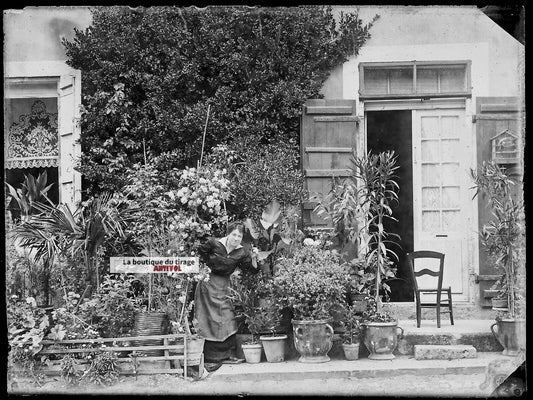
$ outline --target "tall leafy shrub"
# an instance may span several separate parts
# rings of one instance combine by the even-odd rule
[[[367,39],[373,21],[365,25],[356,13],[342,14],[337,23],[329,7],[308,6],[291,8],[209,7],[204,9],[171,7],[159,7],[130,9],[123,7],[99,7],[94,10],[92,26],[83,31],[77,29],[73,41],[64,41],[68,64],[82,71],[82,155],[78,168],[84,175],[89,193],[122,186],[125,168],[143,160],[143,139],[148,153],[157,155],[164,151],[180,149],[183,161],[181,167],[194,165],[200,153],[207,106],[211,105],[205,144],[207,150],[217,144],[249,137],[260,138],[260,142],[298,140],[298,113],[305,99],[320,97],[319,91],[332,69],[356,54]]]

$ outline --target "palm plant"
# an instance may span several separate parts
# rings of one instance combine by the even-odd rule
[[[25,221],[14,227],[11,233],[23,247],[27,247],[34,251],[34,258],[44,265],[47,277],[49,276],[50,268],[56,258],[62,254],[69,254],[73,256],[77,254],[82,254],[87,274],[87,279],[92,287],[99,285],[99,270],[97,252],[109,235],[118,235],[123,237],[125,225],[129,218],[126,210],[121,210],[115,204],[113,197],[109,194],[105,194],[97,198],[92,199],[87,205],[77,208],[73,213],[68,205],[64,204],[53,206],[34,201],[33,206],[40,213],[31,216]],[[45,285],[48,297],[48,281]]]

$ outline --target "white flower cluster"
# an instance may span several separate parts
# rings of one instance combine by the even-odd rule
[[[229,180],[225,177],[226,169],[213,171],[207,169],[201,170],[199,174],[196,168],[187,168],[181,172],[179,183],[180,189],[169,195],[172,200],[177,200],[181,205],[193,210],[199,208],[209,214],[217,215],[221,213],[222,209],[222,203],[229,198]]]
[[[193,216],[177,215],[170,218],[169,228],[174,231],[180,232],[181,239],[185,240],[191,237],[195,237],[200,236],[211,231],[211,222],[203,222],[199,221]]]

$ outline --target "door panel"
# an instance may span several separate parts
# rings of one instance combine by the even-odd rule
[[[437,109],[433,110],[413,110],[413,181],[414,191],[413,196],[414,218],[414,249],[439,251],[445,254],[445,264],[443,286],[451,286],[454,294],[465,294],[464,276],[466,232],[464,198],[465,198],[467,169],[464,162],[466,143],[465,114],[463,109]],[[427,277],[426,284],[431,286],[431,278]],[[422,279],[421,287],[425,286]]]

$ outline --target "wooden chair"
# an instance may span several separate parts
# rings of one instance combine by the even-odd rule
[[[441,328],[441,307],[448,308],[442,311],[450,314],[450,319],[451,325],[454,325],[452,305],[452,298],[451,287],[445,288],[442,287],[444,264],[444,259],[445,255],[441,253],[433,251],[415,251],[407,255],[413,281],[415,295],[417,324],[418,329],[421,323],[421,308],[435,308],[437,316],[437,327]],[[437,277],[437,283],[436,287],[430,288],[420,288],[417,279],[425,275]],[[415,269],[415,260],[418,260],[417,265],[424,262],[424,260],[439,260],[438,270],[434,267],[429,269],[427,265],[424,265],[420,268]],[[421,294],[430,294],[432,293],[436,294],[436,301],[421,301]],[[443,298],[443,293],[448,296]]]

